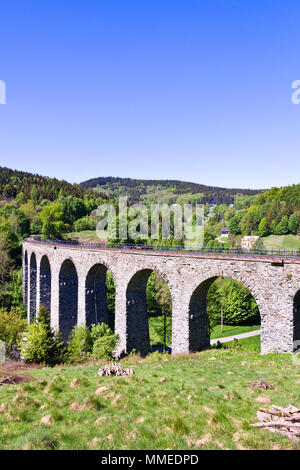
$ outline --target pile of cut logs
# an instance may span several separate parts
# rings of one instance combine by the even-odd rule
[[[272,405],[271,409],[260,408],[260,409],[257,413],[257,418],[260,421],[250,426],[257,427],[263,427],[267,428],[270,432],[277,432],[294,440],[297,441],[300,439],[300,409],[290,405],[286,408],[281,407]]]
[[[124,376],[133,375],[135,371],[131,368],[122,368],[119,364],[115,362],[110,365],[106,365],[98,370],[98,375],[101,376],[113,376],[111,375],[120,376]]]

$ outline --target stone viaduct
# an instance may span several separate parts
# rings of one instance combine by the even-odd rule
[[[217,277],[224,276],[235,279],[248,288],[258,305],[261,318],[261,353],[288,352],[292,353],[300,342],[300,259],[281,259],[272,257],[239,255],[210,254],[187,252],[166,252],[126,248],[116,249],[94,246],[75,245],[25,239],[23,243],[23,284],[24,302],[27,308],[29,323],[33,321],[41,303],[50,310],[52,327],[62,332],[63,338],[67,338],[75,324],[88,325],[107,320],[108,313],[105,281],[107,270],[111,272],[114,281],[116,293],[115,314],[115,331],[121,336],[119,351],[127,353],[134,349],[144,355],[149,351],[149,337],[148,318],[146,306],[146,283],[152,271],[157,271],[168,284],[172,299],[172,353],[187,353],[204,349],[209,345],[208,323],[206,311],[206,297],[210,286]]]

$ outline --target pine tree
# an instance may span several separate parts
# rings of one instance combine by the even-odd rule
[[[291,216],[289,218],[288,226],[290,233],[294,234],[295,235],[297,234],[298,226],[299,226],[298,221],[298,220],[295,214],[291,214]]]
[[[263,218],[260,223],[258,229],[258,233],[260,237],[265,237],[269,235],[269,231],[268,224],[266,218]]]
[[[30,362],[39,363],[52,366],[63,361],[65,353],[65,346],[61,339],[60,335],[56,334],[51,327],[50,320],[50,315],[45,306],[41,304],[35,323],[29,326],[29,334],[27,339],[27,343],[23,346],[21,354],[23,355],[26,361]]]

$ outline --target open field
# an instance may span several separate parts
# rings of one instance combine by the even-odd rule
[[[278,250],[278,249],[295,250],[300,249],[300,237],[296,235],[270,235],[270,236],[263,238],[264,247],[267,249],[271,249]]]
[[[122,361],[122,365],[129,365],[135,369],[135,376],[121,378],[96,376],[99,365],[92,363],[86,365],[24,370],[22,374],[29,374],[33,380],[16,385],[4,385],[0,387],[0,449],[292,449],[300,449],[300,444],[276,433],[271,433],[264,429],[253,428],[249,425],[256,422],[256,413],[261,406],[277,405],[282,406],[292,405],[299,406],[300,394],[300,368],[288,354],[260,356],[258,352],[259,339],[255,337],[230,345],[229,349],[213,349],[185,357],[153,354],[144,359],[133,356]],[[275,386],[274,390],[262,390],[251,387],[249,383],[262,379]],[[40,423],[43,417],[46,424]],[[94,393],[101,387],[98,394]]]
[[[86,241],[87,242],[98,242],[100,241],[98,237],[97,238],[96,230],[84,230],[86,231],[75,232],[65,233],[64,236],[65,239],[74,239],[82,242]]]

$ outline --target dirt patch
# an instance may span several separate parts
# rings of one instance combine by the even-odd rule
[[[31,381],[32,379],[29,375],[25,375],[9,374],[5,374],[7,375],[0,376],[0,386],[5,385],[17,385],[21,383]]]
[[[1,364],[0,371],[0,386],[5,385],[16,385],[25,382],[31,381],[32,377],[25,372],[29,370],[42,367],[36,364],[26,364],[20,361],[15,361],[13,362],[8,362],[4,364]],[[26,374],[18,373],[24,371]]]

